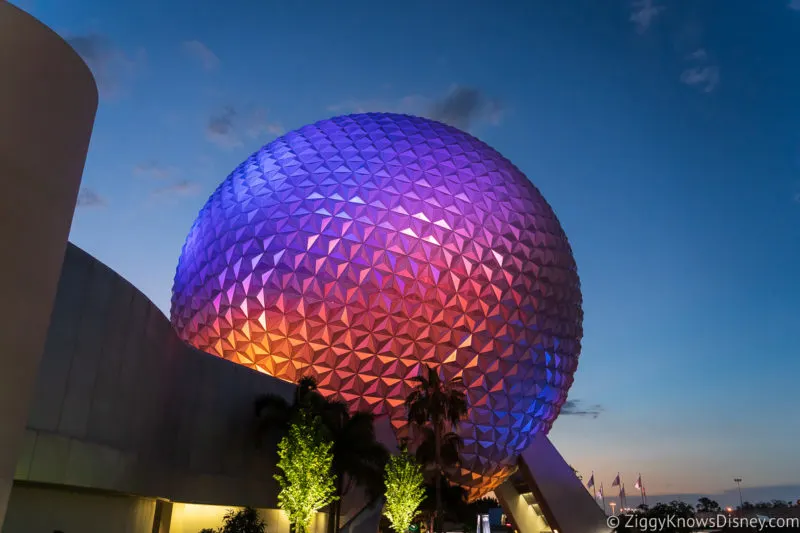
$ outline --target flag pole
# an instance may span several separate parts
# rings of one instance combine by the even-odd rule
[[[603,505],[604,514],[607,514],[606,508],[604,491],[602,481],[601,483],[600,489],[601,497],[601,498]]]
[[[641,479],[641,475],[642,474],[638,473],[638,478],[640,491],[641,495],[642,505],[646,505],[645,498],[644,487],[643,483]]]
[[[627,494],[625,490],[625,486],[623,482],[622,484],[622,489],[624,504],[623,504],[626,509],[627,509]]]
[[[591,489],[591,494],[596,503],[597,499],[597,489],[594,478],[594,471],[591,471],[591,474],[589,482],[587,484],[587,489]]]

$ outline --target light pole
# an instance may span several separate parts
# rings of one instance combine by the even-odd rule
[[[610,502],[610,503],[612,514],[613,517],[615,514],[615,510],[616,502],[612,502],[614,501]]]
[[[744,515],[743,502],[741,490],[741,486],[740,485],[742,481],[742,478],[736,477],[738,478],[734,478],[734,482],[737,484],[740,500],[740,515],[742,516]]]

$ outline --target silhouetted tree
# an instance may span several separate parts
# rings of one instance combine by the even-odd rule
[[[717,513],[721,512],[720,505],[716,501],[706,497],[702,497],[698,499],[697,512],[713,513]]]
[[[385,467],[389,454],[385,447],[377,441],[374,429],[374,414],[361,411],[351,414],[344,402],[336,400],[321,404],[321,416],[323,423],[328,430],[333,444],[333,473],[337,476],[336,493],[338,498],[332,505],[328,529],[329,533],[334,533],[339,530],[341,517],[341,498],[348,493],[353,485],[358,485],[364,489],[370,502],[382,496],[384,488],[383,476]]]
[[[445,476],[439,477],[440,487],[440,492],[442,505],[441,512],[436,504],[436,496],[437,492],[436,487],[432,482],[425,485],[426,497],[419,508],[421,517],[428,523],[433,522],[433,517],[440,513],[439,517],[440,525],[443,525],[445,519],[458,523],[464,523],[468,512],[467,498],[468,494],[464,488],[454,484],[449,483]]]
[[[266,524],[263,519],[259,516],[256,510],[250,507],[238,510],[229,510],[223,519],[223,524],[220,533],[264,533],[266,528]]]
[[[441,526],[443,512],[442,489],[442,481],[445,464],[443,454],[443,445],[447,435],[455,430],[459,422],[467,413],[467,402],[463,387],[463,383],[460,377],[453,378],[448,381],[441,378],[437,371],[426,365],[423,374],[412,378],[418,384],[405,401],[407,412],[408,421],[418,428],[422,429],[427,428],[431,430],[433,436],[434,460],[434,484],[436,495],[436,516]]]
[[[670,524],[669,519],[671,516],[675,519],[684,519],[677,522],[678,526],[682,524],[687,525],[687,520],[694,517],[694,508],[689,504],[677,501],[673,501],[667,504],[663,503],[659,503],[646,510],[642,509],[636,516],[636,523],[641,529],[626,528],[626,525],[629,514],[620,514],[620,525],[616,529],[617,532],[653,531],[656,526],[660,527],[666,524]],[[658,530],[664,533],[687,533],[692,530],[688,528],[674,527],[669,526]]]
[[[307,409],[320,418],[333,444],[333,473],[336,477],[336,500],[331,504],[328,525],[328,533],[335,533],[340,526],[341,512],[341,499],[354,484],[363,487],[371,500],[380,497],[383,491],[383,469],[389,454],[386,448],[378,442],[374,430],[374,415],[361,411],[351,414],[346,404],[340,400],[325,399],[318,391],[316,380],[312,377],[303,377],[298,380],[292,403],[280,396],[272,394],[259,396],[254,403],[260,437],[273,434],[278,438],[285,435],[291,422],[301,408]]]
[[[500,508],[500,504],[496,498],[490,497],[483,497],[468,504],[468,507],[471,512],[475,514],[486,514],[491,509]]]
[[[440,471],[455,467],[460,464],[460,451],[463,441],[461,437],[453,432],[448,432],[441,436],[439,443],[439,459],[437,462],[436,449],[436,437],[432,428],[428,427],[424,427],[418,430],[420,440],[415,452],[416,458],[422,465],[426,465],[434,469],[439,468]]]
[[[229,509],[224,516],[222,526],[217,530],[210,528],[203,529],[198,533],[264,533],[266,529],[266,524],[255,509],[248,507],[239,510]]]
[[[314,405],[318,406],[325,401],[317,392],[317,381],[312,377],[305,376],[298,379],[291,404],[282,396],[275,394],[266,394],[258,396],[254,402],[254,406],[257,423],[256,429],[259,442],[265,436],[270,435],[274,437],[276,442],[286,434],[291,422],[296,416],[301,407]]]
[[[457,521],[461,522],[462,530],[466,533],[474,533],[476,530],[478,515],[488,514],[490,510],[500,508],[500,504],[495,498],[489,497],[483,497],[462,506],[462,511]]]

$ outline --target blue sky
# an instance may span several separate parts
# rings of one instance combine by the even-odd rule
[[[800,390],[795,386],[800,369],[800,280],[800,64],[800,1],[636,1],[504,2],[501,9],[484,2],[241,2],[186,1],[121,3],[100,1],[18,0],[18,4],[70,40],[94,70],[102,94],[71,240],[125,276],[167,312],[175,264],[188,229],[208,195],[241,160],[280,133],[329,116],[356,111],[399,111],[432,116],[471,131],[514,161],[552,203],[572,242],[584,288],[585,332],[583,355],[570,397],[573,414],[558,419],[550,435],[565,457],[587,476],[592,469],[607,488],[620,470],[630,492],[640,470],[650,493],[723,493],[741,476],[750,498],[800,498]]]

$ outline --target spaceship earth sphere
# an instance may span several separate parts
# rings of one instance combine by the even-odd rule
[[[389,416],[398,438],[409,432],[403,403],[423,365],[432,365],[444,378],[463,377],[470,411],[457,429],[464,441],[461,466],[452,476],[476,497],[494,488],[512,472],[518,455],[537,432],[547,432],[564,403],[578,363],[582,333],[582,300],[576,266],[568,240],[550,206],[523,173],[494,149],[464,132],[438,122],[406,115],[371,113],[330,118],[289,133],[253,153],[226,178],[202,208],[185,242],[174,279],[171,319],[181,338],[199,349],[289,381],[308,374],[317,378],[321,393],[345,400],[351,408]]]

